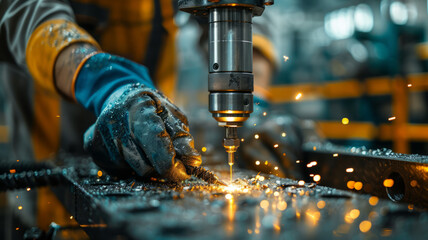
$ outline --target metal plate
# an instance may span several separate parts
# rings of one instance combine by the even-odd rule
[[[121,237],[125,239],[280,239],[295,239],[368,238],[377,239],[383,237],[414,239],[423,238],[426,234],[425,228],[428,223],[428,214],[410,205],[398,204],[366,195],[360,195],[317,185],[313,183],[304,183],[272,176],[262,176],[253,172],[235,169],[235,188],[225,188],[217,186],[211,186],[197,179],[191,179],[180,185],[162,182],[152,179],[152,181],[116,180],[104,175],[99,178],[97,169],[81,159],[71,158],[66,160],[74,165],[81,162],[75,173],[66,175],[68,188],[61,189],[58,195],[75,218],[93,239]],[[224,180],[228,177],[226,166],[212,167]]]

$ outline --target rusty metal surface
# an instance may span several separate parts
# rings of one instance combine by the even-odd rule
[[[85,159],[65,159],[73,164],[80,162],[75,169],[66,175],[67,187],[59,190],[58,195],[84,230],[94,239],[110,239],[114,238],[133,239],[280,239],[329,239],[333,238],[356,239],[366,238],[371,239],[387,238],[396,239],[424,239],[428,222],[428,213],[418,209],[412,205],[399,204],[366,195],[360,195],[317,185],[313,183],[304,183],[272,176],[262,176],[249,171],[235,169],[235,183],[227,187],[210,185],[200,180],[192,178],[181,185],[148,180],[114,180],[108,176],[100,175],[97,168]],[[219,166],[210,168],[224,180],[228,179],[228,169]]]
[[[371,150],[364,148],[350,148],[340,147],[329,144],[323,145],[313,143],[309,143],[304,146],[305,156],[305,161],[301,162],[307,166],[307,176],[320,175],[320,185],[366,193],[397,201],[409,203],[428,208],[428,156],[401,154],[394,153],[388,149]],[[362,188],[354,186],[358,181]],[[314,162],[318,164],[310,166]]]

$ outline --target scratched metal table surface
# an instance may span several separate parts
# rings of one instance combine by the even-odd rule
[[[377,149],[373,150],[362,147],[358,148],[354,147],[342,147],[330,144],[326,144],[306,143],[303,148],[305,155],[303,163],[307,165],[306,172],[308,176],[321,176],[319,184],[341,189],[354,189],[355,191],[375,195],[384,198],[389,198],[397,201],[411,203],[421,207],[428,208],[428,156],[403,154],[395,153],[388,149]],[[359,183],[360,187],[356,189],[353,183]]]
[[[161,182],[160,180],[115,180],[103,173],[101,177],[99,170],[86,159],[80,159],[81,164],[66,175],[67,187],[60,190],[58,196],[88,235],[94,239],[278,239],[330,239],[334,238],[349,239],[425,239],[427,235],[428,213],[411,205],[399,204],[367,195],[360,195],[317,185],[313,183],[304,183],[272,176],[260,175],[251,171],[235,169],[234,176],[235,181],[227,187],[209,185],[200,180],[193,178],[179,185]],[[213,166],[211,169],[227,182],[228,174],[226,166]]]

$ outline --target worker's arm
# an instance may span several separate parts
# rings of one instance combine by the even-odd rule
[[[96,162],[110,172],[121,175],[133,173],[143,176],[154,171],[177,182],[189,177],[186,173],[185,165],[197,166],[201,164],[200,154],[193,148],[193,137],[189,134],[187,120],[183,113],[156,90],[149,76],[146,68],[129,60],[105,53],[99,53],[100,49],[97,42],[88,34],[74,23],[72,11],[64,1],[32,0],[21,1],[9,0],[1,0],[0,5],[1,20],[0,25],[1,47],[5,49],[4,60],[29,71],[38,87],[48,94],[59,93],[77,102],[94,113],[98,118],[96,123],[85,134],[85,148],[91,152]]]
[[[1,60],[17,66],[29,72],[32,76],[34,80],[34,84],[39,86],[46,91],[50,91],[53,93],[57,91],[54,75],[54,66],[58,56],[63,50],[75,44],[85,43],[99,49],[98,45],[93,38],[74,23],[74,18],[72,10],[66,1],[56,0],[0,0],[0,30]]]
[[[77,43],[69,46],[60,52],[55,63],[54,70],[54,81],[57,88],[60,92],[62,94],[71,100],[73,97],[72,87],[73,83],[73,78],[75,74],[78,69],[79,65],[86,57],[99,51],[97,47],[89,43]]]
[[[266,101],[270,101],[270,85],[275,72],[279,69],[279,64],[277,50],[278,48],[275,43],[276,33],[276,23],[273,18],[273,12],[267,8],[262,16],[253,18],[253,59],[254,87],[254,94],[256,97],[264,99]]]
[[[279,113],[278,110],[274,113],[269,103],[270,97],[270,88],[272,79],[275,73],[280,67],[280,60],[277,51],[278,48],[275,43],[277,28],[275,27],[274,14],[270,9],[266,9],[264,14],[260,17],[254,18],[253,31],[253,39],[254,53],[253,57],[254,87],[254,111],[249,119],[240,131],[243,135],[245,142],[239,149],[242,161],[241,164],[246,167],[258,171],[283,177],[289,177],[298,179],[302,179],[303,173],[301,165],[299,161],[302,157],[302,143],[309,141],[323,141],[319,136],[314,124],[309,121],[304,121],[295,117],[286,114],[285,112]]]

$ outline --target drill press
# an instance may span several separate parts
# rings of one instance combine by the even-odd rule
[[[240,144],[237,132],[237,128],[241,126],[249,117],[253,110],[253,61],[252,26],[252,17],[262,15],[265,5],[272,5],[275,0],[179,0],[179,9],[186,12],[199,16],[207,16],[209,19],[209,74],[208,78],[209,98],[209,110],[214,118],[218,121],[218,125],[225,128],[225,137],[223,141],[223,145],[228,155],[228,162],[230,166],[231,178],[232,181],[232,167],[234,163],[234,155]]]

